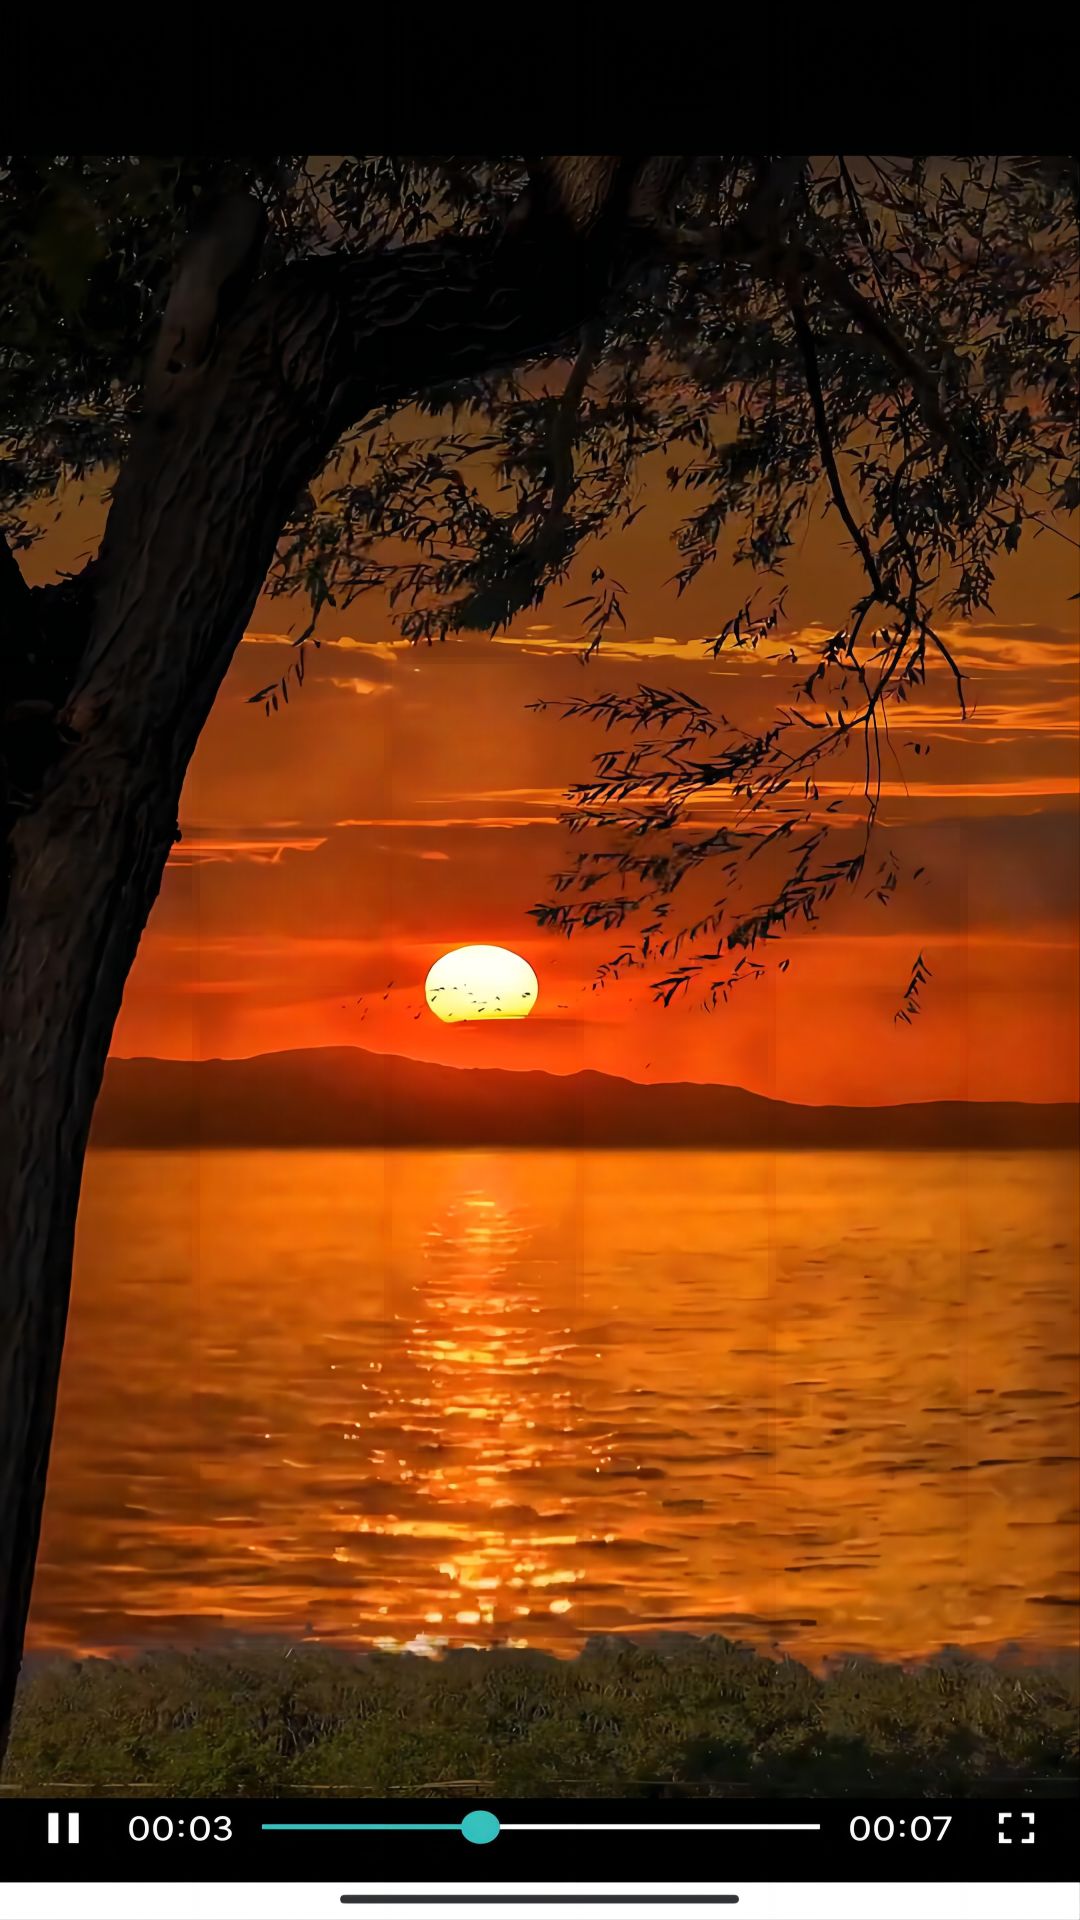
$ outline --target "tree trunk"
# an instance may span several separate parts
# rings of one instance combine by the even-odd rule
[[[123,989],[174,841],[181,788],[194,745],[262,584],[289,502],[327,455],[328,395],[310,413],[280,376],[281,331],[248,326],[199,391],[168,420],[150,419],[139,429],[114,499],[96,572],[93,612],[80,676],[66,716],[78,739],[12,836],[10,889],[0,929],[0,1755],[9,1729],[33,1579],[66,1320],[81,1173],[93,1110]]]
[[[125,984],[173,842],[181,789],[191,754],[262,584],[289,507],[323,465],[340,432],[370,409],[554,346],[596,314],[608,292],[648,250],[634,194],[658,189],[638,161],[553,160],[535,205],[504,245],[426,244],[359,259],[309,259],[258,285],[216,342],[209,326],[206,362],[159,367],[116,490],[94,576],[89,631],[65,720],[75,739],[10,838],[11,879],[0,928],[0,1762],[10,1724],[33,1579],[66,1321],[79,1187],[92,1114]]]
[[[0,1081],[5,1102],[0,1128],[0,1754],[6,1739],[31,1592],[64,1335],[81,1171],[93,1107],[124,982],[167,855],[171,832],[159,806],[143,809],[140,856],[134,869],[127,866],[131,819],[120,795],[102,795],[88,804],[81,825],[47,845],[48,871],[21,863],[0,942],[4,988],[0,1024]]]

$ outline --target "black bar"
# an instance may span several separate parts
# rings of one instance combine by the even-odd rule
[[[588,1894],[534,1894],[518,1895],[498,1894],[416,1895],[341,1895],[341,1904],[468,1904],[587,1904],[622,1905],[697,1904],[703,1905],[738,1904],[739,1896],[732,1894],[686,1895],[664,1893],[652,1895],[613,1894],[604,1895]]]
[[[468,1886],[555,1884],[584,1892],[612,1883],[693,1887],[786,1880],[810,1883],[991,1881],[1018,1885],[1074,1879],[1077,1795],[972,1799],[755,1799],[739,1797],[647,1799],[261,1800],[68,1798],[57,1796],[0,1799],[0,1883],[320,1881],[356,1892],[355,1905],[373,1898],[362,1890],[376,1885],[429,1887],[432,1895]],[[443,1830],[428,1832],[263,1832],[263,1824],[298,1820],[306,1822],[435,1823]],[[819,1832],[696,1832],[723,1821],[821,1823]],[[465,1815],[483,1808],[505,1824],[488,1844],[471,1844],[459,1829]],[[515,1823],[603,1823],[607,1831],[566,1833],[512,1831]],[[80,1812],[79,1844],[66,1842],[67,1813]],[[60,1813],[60,1844],[47,1844],[49,1812]],[[692,1829],[672,1835],[636,1829],[669,1823]]]

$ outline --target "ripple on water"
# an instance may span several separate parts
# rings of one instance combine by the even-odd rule
[[[1061,1372],[1077,1362],[1073,1177],[1056,1156],[910,1156],[911,1209],[900,1222],[888,1202],[888,1164],[872,1155],[664,1155],[661,1182],[647,1155],[206,1154],[201,1156],[91,1156],[81,1221],[78,1264],[31,1644],[100,1649],[258,1631],[384,1645],[519,1641],[571,1653],[596,1628],[734,1631],[818,1660],[841,1647],[894,1656],[974,1643],[1059,1641],[1077,1606],[1069,1580],[1077,1517],[1062,1492],[1075,1480],[1075,1383]],[[1024,1586],[1010,1582],[1019,1526],[1024,1528]]]

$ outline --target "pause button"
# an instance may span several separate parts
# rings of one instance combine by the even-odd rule
[[[61,1815],[57,1812],[48,1812],[48,1843],[52,1845],[61,1843]],[[66,1840],[68,1844],[79,1844],[79,1812],[69,1812],[66,1816]]]

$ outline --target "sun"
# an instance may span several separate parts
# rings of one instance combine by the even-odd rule
[[[441,1020],[448,1023],[481,1020],[524,1018],[532,1012],[538,997],[538,979],[528,962],[508,949],[489,945],[470,945],[451,950],[435,962],[426,977],[425,992],[428,1007]]]

